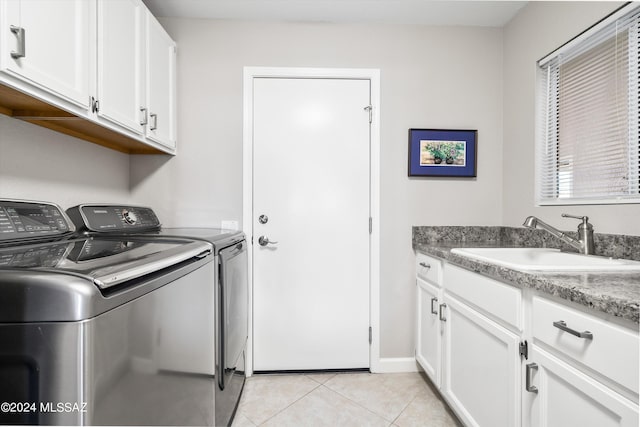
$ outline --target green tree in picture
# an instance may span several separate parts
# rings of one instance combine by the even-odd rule
[[[446,158],[446,157],[445,153],[441,150],[441,148],[443,144],[429,144],[426,148],[429,153],[434,157],[436,163],[438,164],[442,162],[442,160]]]
[[[432,143],[428,144],[425,148],[434,158],[435,164],[440,164],[444,160],[446,160],[446,163],[451,164],[464,152],[465,147],[463,142],[444,142],[440,143]]]

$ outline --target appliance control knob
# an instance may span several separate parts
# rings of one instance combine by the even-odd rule
[[[135,213],[131,211],[127,210],[123,210],[122,215],[125,222],[131,225],[135,225],[137,221],[137,217]]]

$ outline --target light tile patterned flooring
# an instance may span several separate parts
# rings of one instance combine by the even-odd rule
[[[273,427],[314,427],[318,426],[337,427],[381,426],[406,427],[452,427],[461,425],[449,410],[423,374],[419,373],[372,374],[367,373],[321,373],[315,374],[254,375],[247,380],[234,422],[232,427],[253,427],[258,426]]]

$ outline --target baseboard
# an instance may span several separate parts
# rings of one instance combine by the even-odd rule
[[[414,357],[407,357],[405,358],[383,358],[379,359],[377,363],[372,364],[371,371],[377,373],[388,373],[411,372],[418,372],[420,368]]]

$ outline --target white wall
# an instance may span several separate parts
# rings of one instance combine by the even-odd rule
[[[527,215],[535,215],[564,230],[574,230],[578,221],[560,218],[560,214],[565,212],[576,215],[588,215],[596,231],[602,233],[640,235],[640,205],[607,205],[587,206],[535,207],[534,188],[535,75],[536,61],[551,52],[619,7],[623,3],[613,2],[531,2],[504,28],[504,162],[503,211],[504,225],[519,226]]]
[[[501,225],[502,180],[502,30],[492,28],[397,26],[238,22],[185,19],[163,19],[162,23],[178,45],[178,157],[171,159],[161,156],[132,156],[132,197],[138,202],[159,208],[159,214],[167,225],[217,225],[224,219],[242,220],[242,79],[244,66],[375,68],[381,69],[381,259],[381,356],[386,357],[412,357],[415,289],[411,232],[411,225]],[[407,147],[408,129],[414,127],[478,129],[478,179],[428,179],[407,177]],[[181,207],[172,214],[175,204]]]
[[[0,198],[9,198],[48,201],[57,203],[64,209],[83,202],[129,203],[129,156],[100,146],[2,115],[0,115]]]

